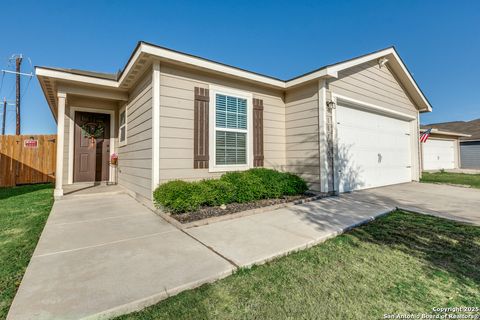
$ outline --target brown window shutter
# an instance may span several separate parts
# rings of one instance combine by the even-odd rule
[[[194,168],[196,169],[209,167],[209,90],[204,88],[195,87],[194,112]]]
[[[253,98],[253,139],[254,167],[264,167],[264,150],[263,127],[263,100]]]

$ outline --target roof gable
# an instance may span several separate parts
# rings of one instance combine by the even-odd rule
[[[223,76],[236,78],[266,86],[285,90],[305,83],[323,78],[338,78],[338,72],[372,60],[387,59],[390,68],[396,75],[404,88],[412,98],[419,111],[431,111],[431,106],[396,51],[393,46],[351,59],[322,67],[289,80],[284,80],[250,71],[211,60],[148,43],[140,41],[122,71],[117,74],[109,74],[79,70],[41,67],[36,67],[36,73],[41,83],[45,79],[81,83],[125,90],[129,90],[154,60],[166,61],[223,75]],[[48,96],[47,100],[52,102],[52,97]]]

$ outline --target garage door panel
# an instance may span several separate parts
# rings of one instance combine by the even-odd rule
[[[461,167],[464,168],[480,169],[480,142],[478,141],[472,141],[470,142],[462,142],[460,146],[461,158]]]
[[[338,153],[337,158],[339,191],[343,192],[411,181],[411,157],[410,126],[409,122],[349,107],[338,106],[336,112]]]
[[[452,169],[455,168],[455,141],[451,140],[437,140],[430,138],[426,142],[422,144],[423,152],[423,168],[426,170]]]
[[[344,132],[341,138],[343,143],[347,145],[351,144],[355,144],[360,143],[360,145],[362,145],[360,142],[364,141],[366,139],[370,139],[373,133],[374,134],[375,134],[375,130],[370,129],[372,128],[357,128],[354,126],[343,126],[343,122],[339,119],[337,122],[342,124],[343,129],[344,127]]]
[[[406,170],[400,170],[397,168],[384,168],[382,169],[382,173],[378,178],[378,185],[375,186],[390,185],[405,182],[409,182],[411,179],[410,172]]]

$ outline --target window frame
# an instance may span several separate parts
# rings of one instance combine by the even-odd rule
[[[253,97],[252,93],[232,88],[217,86],[210,86],[209,121],[209,172],[216,172],[239,171],[247,170],[253,167]],[[224,165],[217,165],[216,160],[216,133],[217,129],[220,131],[234,132],[241,133],[246,133],[246,164]],[[217,94],[244,99],[246,100],[247,114],[247,129],[237,129],[216,127],[216,98]]]
[[[118,138],[119,146],[123,146],[127,145],[127,139],[128,125],[127,127],[128,120],[127,109],[125,104],[124,106],[120,108],[119,112],[118,125]],[[125,129],[125,137],[124,141],[121,141],[121,130],[123,126]],[[121,123],[121,116],[122,112],[125,112],[125,122],[122,126]]]

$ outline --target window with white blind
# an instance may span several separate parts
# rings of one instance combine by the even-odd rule
[[[247,100],[245,99],[220,94],[216,94],[215,101],[215,126],[216,133],[215,148],[216,152],[215,159],[217,165],[247,165]]]
[[[214,163],[214,169],[219,171],[238,170],[248,169],[250,166],[251,153],[250,140],[250,127],[251,113],[249,109],[251,102],[251,97],[247,94],[237,93],[223,90],[219,91],[213,90],[211,93],[211,102],[213,119],[213,139],[210,140],[213,151],[211,158]]]
[[[126,106],[125,106],[120,109],[119,118],[119,133],[118,137],[120,146],[126,145],[127,141],[127,136],[126,138],[127,132],[126,133],[127,127],[127,119]]]

